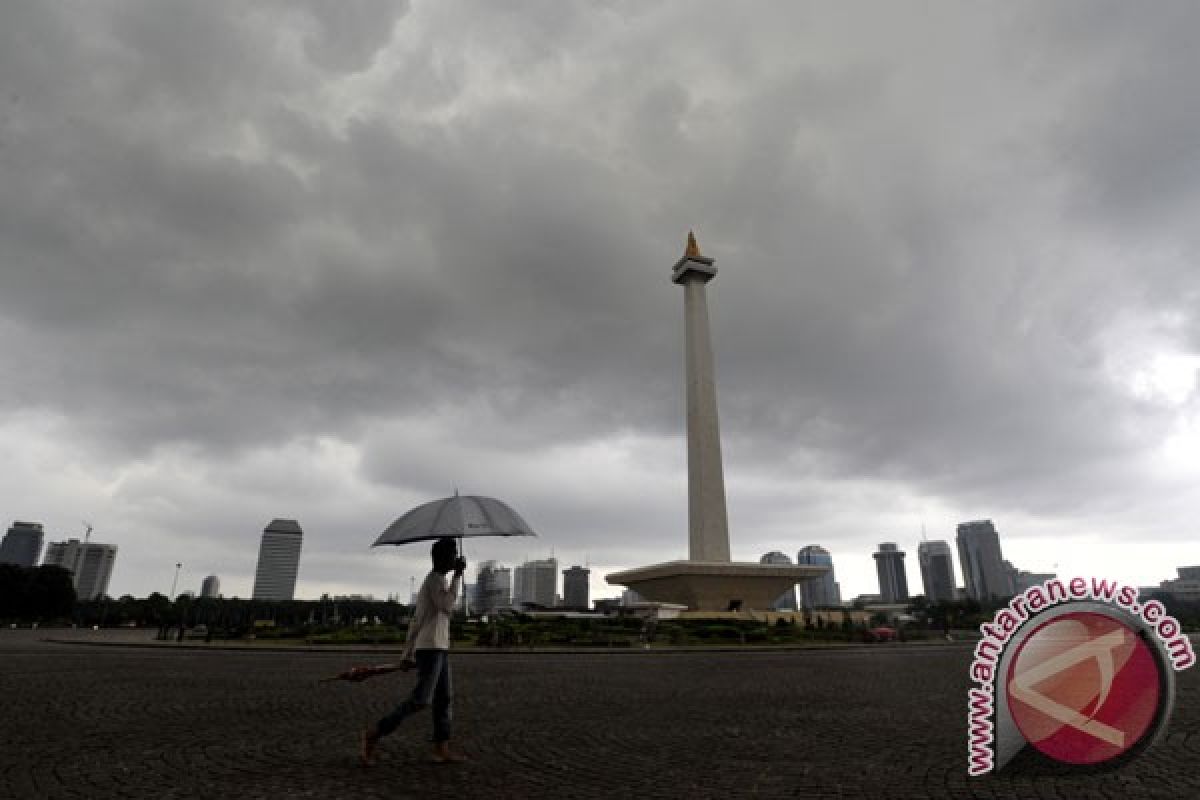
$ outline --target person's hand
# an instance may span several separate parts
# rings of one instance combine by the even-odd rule
[[[406,657],[402,661],[400,666],[401,670],[406,672],[410,670],[416,666],[416,662],[411,658]]]

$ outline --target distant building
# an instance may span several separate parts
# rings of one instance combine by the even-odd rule
[[[594,603],[594,608],[596,612],[608,615],[616,615],[620,613],[621,608],[625,605],[620,598],[598,598]]]
[[[918,557],[925,596],[929,604],[953,602],[955,594],[955,582],[952,551],[948,543],[942,540],[935,541],[922,541],[918,546]]]
[[[220,583],[218,576],[211,575],[203,578],[200,595],[201,598],[215,598],[219,597]]]
[[[42,548],[44,535],[42,523],[19,521],[14,521],[0,544],[0,563],[9,563],[28,568],[37,565]]]
[[[512,604],[511,588],[512,589],[511,570],[492,560],[481,562],[477,573],[476,588],[476,601],[471,610],[481,613],[493,613],[501,609],[511,608]]]
[[[813,565],[828,566],[828,571],[818,578],[802,581],[800,585],[800,602],[804,608],[811,609],[842,606],[840,588],[836,580],[832,557],[828,550],[818,545],[809,545],[799,551],[797,557],[797,565]]]
[[[797,610],[797,599],[795,585],[777,598],[772,605],[773,610]],[[772,551],[763,555],[760,559],[760,564],[770,564],[791,565],[792,561],[790,557],[779,551]]]
[[[997,532],[991,520],[977,520],[957,525],[957,546],[967,594],[973,599],[980,602],[1010,597],[1014,594],[1011,578],[1006,570]]]
[[[885,604],[901,603],[909,599],[906,574],[904,563],[905,553],[899,550],[895,543],[880,543],[878,552],[874,553],[880,590],[881,602]]]
[[[478,586],[474,583],[465,583],[463,587],[463,591],[456,602],[456,609],[462,611],[469,611],[472,613],[477,613],[480,607],[478,591]],[[410,605],[415,607],[419,593],[414,591],[410,597]],[[465,602],[466,608],[463,607]]]
[[[514,605],[519,606],[526,603],[533,603],[546,609],[554,606],[557,593],[558,563],[555,558],[540,560],[528,561],[514,570]]]
[[[622,607],[628,607],[645,602],[644,598],[637,592],[631,589],[627,589],[622,592],[619,602]]]
[[[1037,573],[1021,570],[1016,573],[1014,580],[1014,594],[1023,592],[1036,585],[1042,584],[1057,577],[1056,573]]]
[[[92,600],[107,595],[109,583],[117,551],[117,546],[93,542],[83,543],[76,539],[69,539],[64,542],[50,543],[47,547],[43,564],[63,567],[72,573],[77,597],[81,600]]]
[[[252,596],[253,600],[276,601],[291,601],[294,596],[302,545],[303,531],[295,519],[275,519],[265,528],[262,536]]]
[[[590,586],[589,582],[590,570],[577,565],[563,571],[563,606],[567,608],[589,609]]]
[[[1162,581],[1158,590],[1169,595],[1177,601],[1188,603],[1200,603],[1200,566],[1177,567],[1178,579]]]

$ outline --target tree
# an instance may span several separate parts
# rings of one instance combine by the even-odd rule
[[[70,572],[58,566],[45,565],[31,568],[8,564],[0,565],[0,617],[17,620],[28,621],[69,617],[75,604],[75,593]]]

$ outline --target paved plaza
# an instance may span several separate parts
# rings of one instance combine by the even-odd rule
[[[238,652],[61,645],[39,641],[40,631],[0,631],[0,798],[205,798],[874,797],[1085,798],[1200,797],[1200,669],[1181,674],[1176,712],[1166,741],[1122,771],[1080,776],[1041,767],[970,780],[965,771],[965,700],[969,651],[964,644],[775,652],[576,654],[460,654],[454,657],[457,741],[472,761],[445,767],[424,762],[431,725],[427,714],[410,720],[382,744],[380,765],[365,771],[356,762],[356,735],[365,723],[382,715],[411,684],[412,675],[383,676],[361,684],[317,684],[317,679],[355,664],[391,660],[379,654]]]

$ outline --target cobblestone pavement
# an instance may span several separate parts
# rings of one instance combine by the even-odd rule
[[[356,654],[219,652],[64,645],[38,641],[34,632],[0,631],[0,798],[823,797],[1085,798],[1200,797],[1200,668],[1180,675],[1176,710],[1167,739],[1121,771],[1079,776],[1041,767],[971,780],[965,772],[965,700],[969,651],[965,646],[762,653],[457,655],[454,659],[456,741],[472,760],[465,765],[439,766],[424,763],[431,723],[427,714],[409,720],[382,744],[380,765],[367,771],[356,765],[357,731],[382,714],[411,686],[412,675],[395,674],[360,684],[317,684],[316,679],[358,663],[389,659]]]

